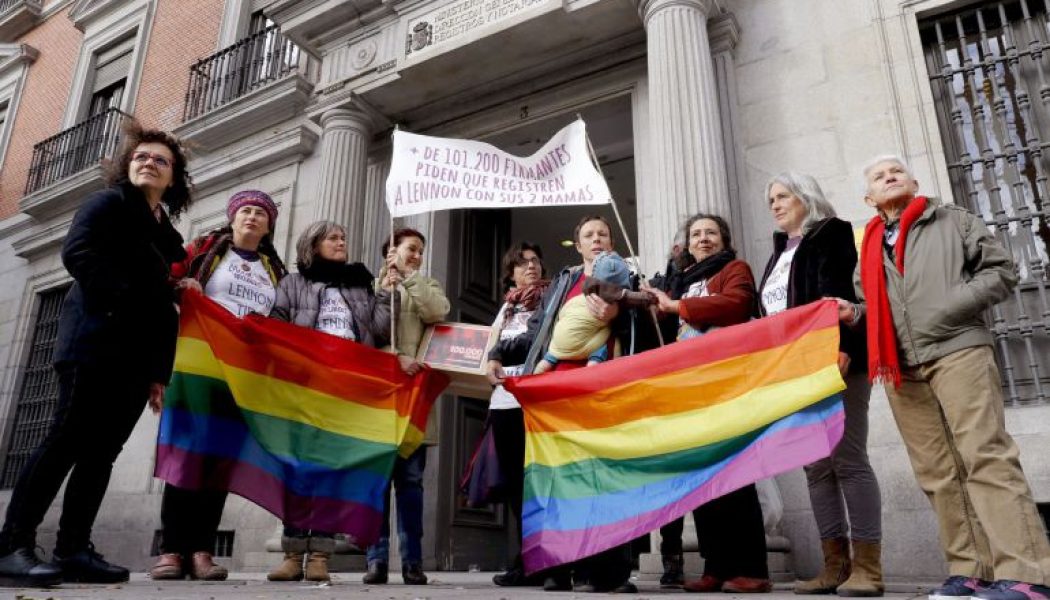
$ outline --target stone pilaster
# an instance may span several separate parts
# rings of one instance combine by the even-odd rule
[[[642,256],[664,256],[670,248],[676,229],[687,216],[703,210],[731,218],[721,119],[708,31],[708,17],[715,9],[714,0],[639,0],[639,11],[645,26],[648,42],[648,92],[649,122],[647,143],[649,155],[645,202],[666,217],[652,222],[642,237]]]
[[[362,254],[362,237],[360,233],[364,227],[364,202],[368,161],[368,148],[372,133],[373,118],[365,112],[352,107],[328,110],[321,115],[320,122],[322,128],[320,181],[318,181],[315,218],[330,220],[346,226],[348,234],[348,254],[351,261],[361,260]]]

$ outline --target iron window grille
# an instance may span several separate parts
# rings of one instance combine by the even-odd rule
[[[58,377],[52,366],[52,357],[57,337],[58,325],[63,299],[68,288],[64,287],[39,294],[39,308],[34,327],[27,363],[24,370],[19,395],[16,404],[12,431],[0,483],[0,488],[6,489],[14,487],[20,472],[32,453],[46,436],[58,399]]]
[[[959,10],[920,21],[920,29],[955,201],[980,215],[1013,256],[1021,278],[1011,297],[988,311],[1008,406],[1046,402],[1050,384],[1050,297],[1047,272],[1050,231],[1047,220],[1050,195],[1046,149],[1050,144],[1050,0],[1014,0],[971,4]]]

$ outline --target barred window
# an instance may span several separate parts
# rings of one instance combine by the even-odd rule
[[[30,455],[46,436],[58,398],[58,378],[52,366],[52,356],[57,338],[58,324],[63,299],[68,288],[64,287],[38,294],[38,310],[31,343],[14,414],[12,431],[0,483],[0,488],[5,489],[14,487],[19,474]]]
[[[33,343],[29,348],[29,354],[22,377],[22,385],[15,408],[14,426],[7,448],[7,456],[3,466],[3,474],[0,480],[0,489],[14,488],[18,475],[29,456],[43,441],[59,398],[59,379],[51,365],[51,357],[54,353],[59,330],[59,316],[62,311],[62,302],[68,286],[44,292],[38,295],[37,321],[33,331]]]
[[[1050,38],[1046,2],[1039,0],[1015,0],[972,3],[954,12],[920,20],[920,29],[955,201],[980,215],[1012,254],[1022,281],[1011,297],[991,310],[989,314],[1008,405],[1046,403],[1050,385],[1050,296],[1047,279],[1050,232],[1047,221],[1049,192],[1046,149],[1050,144]]]

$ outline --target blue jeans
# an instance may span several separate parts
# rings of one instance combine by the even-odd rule
[[[422,561],[421,539],[423,535],[422,515],[423,511],[423,491],[422,482],[426,459],[426,446],[421,446],[408,459],[396,458],[392,479],[398,509],[397,522],[402,565],[419,565]],[[371,564],[377,562],[389,563],[390,527],[390,489],[385,494],[384,514],[381,535],[377,543],[367,549],[367,562]]]

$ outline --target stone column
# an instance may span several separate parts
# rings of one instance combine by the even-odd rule
[[[647,33],[649,126],[648,131],[649,172],[646,176],[647,197],[641,200],[665,217],[653,221],[641,237],[643,247],[641,254],[647,257],[664,256],[670,247],[676,230],[686,216],[702,211],[731,217],[719,105],[708,33],[708,18],[716,7],[715,0],[639,0],[639,10]]]
[[[353,107],[331,109],[321,115],[322,137],[320,180],[318,184],[315,218],[330,220],[345,226],[348,233],[348,254],[351,261],[361,260],[362,255],[362,236],[358,234],[364,229],[364,201],[368,162],[368,147],[372,134],[372,117],[365,112]]]

